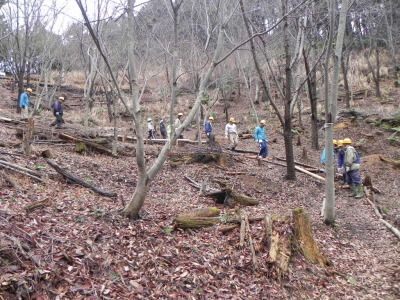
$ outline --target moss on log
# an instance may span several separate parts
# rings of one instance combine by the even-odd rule
[[[257,199],[246,196],[242,194],[240,194],[229,188],[225,188],[224,190],[228,197],[229,197],[235,202],[242,205],[249,206],[254,206],[259,204],[259,202]]]
[[[308,214],[301,208],[297,208],[292,211],[294,222],[294,228],[295,238],[297,242],[297,245],[304,257],[309,261],[317,264],[323,267],[330,265],[331,263],[320,251],[316,242],[314,238]]]
[[[216,225],[220,220],[220,218],[216,217],[192,217],[185,215],[179,215],[175,218],[174,223],[174,228],[189,229],[197,229],[205,227],[210,227]]]

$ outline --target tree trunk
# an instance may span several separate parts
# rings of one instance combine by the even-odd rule
[[[311,112],[311,147],[315,150],[319,150],[318,127],[318,115],[317,106],[316,83],[316,73],[314,68],[311,72],[309,65],[307,57],[303,48],[303,56],[304,60],[307,79],[307,85],[310,102]]]
[[[327,51],[327,57],[325,67],[325,77],[326,113],[325,136],[325,145],[327,161],[326,164],[326,183],[325,188],[326,198],[324,210],[324,222],[328,225],[332,225],[335,220],[335,202],[334,179],[333,140],[333,126],[336,116],[339,73],[339,66],[341,59],[342,49],[346,26],[346,19],[348,7],[348,0],[343,0],[342,2],[339,20],[337,37],[336,37],[334,61],[333,65],[334,73],[332,80],[331,91],[331,97],[328,96],[328,83],[329,85],[328,77],[329,59],[330,51]],[[332,48],[333,37],[334,19],[336,8],[334,0],[331,0],[331,27],[328,49]]]
[[[292,80],[291,67],[291,60],[289,38],[288,18],[286,17],[283,22],[284,30],[284,35],[285,57],[286,62],[285,69],[285,101],[284,124],[284,135],[285,149],[287,164],[287,170],[286,179],[290,180],[294,180],[296,179],[292,137],[292,123],[291,104],[292,100],[291,89]],[[282,12],[284,16],[287,12],[287,0],[282,0]]]

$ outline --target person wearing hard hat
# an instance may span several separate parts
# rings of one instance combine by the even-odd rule
[[[60,96],[57,101],[56,100],[53,104],[53,114],[56,118],[56,120],[50,125],[52,126],[56,126],[56,128],[61,128],[63,123],[64,123],[63,116],[63,109],[62,104],[65,100],[65,97],[61,96]]]
[[[24,91],[20,96],[19,106],[21,109],[21,120],[27,120],[29,116],[29,112],[30,96],[33,92],[34,91],[30,88],[27,88],[25,93]]]
[[[352,147],[352,142],[350,138],[345,138],[343,141],[344,150],[345,152],[344,163],[346,175],[347,182],[349,183],[351,191],[352,191],[351,197],[360,198],[364,198],[364,192],[359,171],[360,167],[360,158],[357,152],[353,146]]]
[[[182,125],[182,121],[181,120],[183,116],[183,113],[178,113],[177,117],[174,124],[175,132],[176,130],[176,128],[180,127]],[[182,134],[178,137],[181,139],[183,139],[183,135]]]
[[[159,125],[160,123],[160,132],[163,139],[167,139],[168,137],[167,130],[164,120],[160,120]]]
[[[226,124],[225,129],[225,138],[229,138],[230,143],[230,147],[233,152],[237,146],[238,142],[238,133],[235,119],[232,117],[231,117],[228,124]]]
[[[152,121],[152,118],[148,118],[147,120],[148,134],[148,139],[155,139],[155,132],[154,125]]]
[[[265,125],[266,125],[266,121],[265,120],[261,120],[259,126],[256,127],[254,131],[254,138],[256,142],[258,142],[260,150],[258,156],[259,159],[263,158],[267,158],[268,154],[267,137]]]
[[[323,165],[327,164],[326,163],[326,149],[324,148],[322,152],[320,160]],[[337,152],[337,144],[338,146],[337,140],[334,139],[333,142],[334,149],[333,150],[333,155],[335,159]]]
[[[212,131],[213,133],[212,121],[215,119],[211,116],[209,117],[207,122],[205,122],[204,126],[205,132],[209,140],[213,139],[213,136]]]

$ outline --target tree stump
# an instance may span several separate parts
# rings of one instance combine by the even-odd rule
[[[323,267],[329,266],[331,263],[320,251],[316,242],[314,238],[308,214],[301,208],[297,208],[292,211],[293,215],[294,223],[294,232],[297,245],[304,257],[309,261],[317,264]]]

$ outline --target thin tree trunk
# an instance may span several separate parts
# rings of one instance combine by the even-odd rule
[[[294,180],[296,179],[292,137],[291,104],[292,99],[291,90],[291,83],[292,79],[291,68],[291,57],[290,53],[288,20],[286,17],[283,22],[284,34],[285,60],[286,60],[285,71],[285,101],[284,124],[284,136],[285,148],[287,164],[287,170],[286,179],[290,180]],[[287,11],[288,0],[282,0],[282,14],[285,15]]]
[[[327,116],[325,128],[326,128],[325,135],[325,145],[327,161],[326,164],[326,183],[325,188],[326,196],[324,212],[324,220],[325,224],[332,225],[335,220],[335,202],[334,179],[334,170],[333,147],[333,124],[336,117],[339,74],[339,67],[341,59],[344,38],[346,26],[346,19],[348,7],[348,0],[343,0],[341,7],[337,35],[335,45],[334,65],[333,63],[334,74],[332,79],[331,92],[331,98],[326,97],[326,116]],[[333,34],[333,15],[335,14],[335,0],[331,0],[331,28],[330,33]],[[328,73],[330,50],[327,54],[327,61],[325,66],[326,74]],[[333,35],[329,38],[331,43],[333,40]],[[326,84],[328,85],[328,78],[326,77]]]

